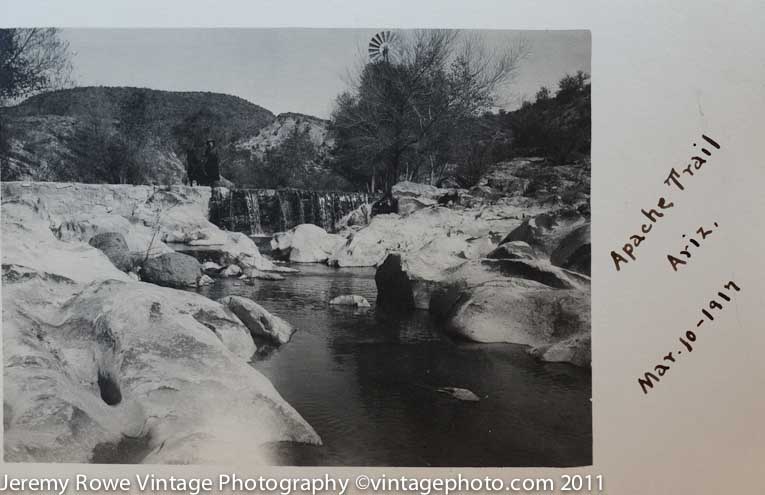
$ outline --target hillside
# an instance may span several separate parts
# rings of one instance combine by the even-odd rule
[[[185,175],[185,149],[211,138],[217,141],[223,159],[233,144],[256,135],[260,130],[273,122],[276,117],[270,111],[235,96],[204,92],[174,92],[137,88],[84,87],[45,93],[30,98],[16,106],[0,109],[0,116],[3,122],[2,180],[75,180],[87,182],[180,183]]]
[[[260,129],[257,135],[237,143],[237,148],[241,150],[248,150],[259,158],[264,159],[268,151],[283,144],[292,133],[305,133],[313,145],[317,150],[319,157],[326,157],[335,143],[329,133],[329,122],[313,116],[296,113],[284,113],[278,115],[271,123]]]
[[[133,109],[141,114],[141,119],[159,130],[169,134],[173,126],[196,113],[206,109],[219,115],[226,126],[244,135],[253,135],[275,118],[273,113],[244,99],[231,95],[207,92],[178,92],[126,87],[78,87],[70,89],[47,92],[29,98],[18,105],[2,110],[11,117],[23,117],[47,115],[65,116],[85,118],[97,115],[102,118],[109,118],[120,120]]]

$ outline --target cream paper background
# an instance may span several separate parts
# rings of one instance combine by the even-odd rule
[[[544,1],[332,1],[318,2],[194,1],[47,2],[27,1],[0,2],[0,23],[6,26],[130,27],[173,26],[431,27],[518,29],[590,29],[592,34],[593,170],[593,387],[594,467],[579,469],[461,469],[309,468],[92,466],[68,465],[2,465],[1,473],[31,476],[72,476],[77,473],[105,476],[151,473],[189,477],[232,471],[251,477],[266,473],[278,476],[407,474],[420,476],[495,475],[502,477],[549,476],[559,479],[560,473],[603,474],[607,493],[616,495],[765,493],[762,469],[765,465],[765,324],[765,235],[762,214],[765,209],[765,3],[756,1]],[[677,337],[695,326],[700,309],[731,278],[743,289],[715,320],[700,329],[693,354],[684,355],[649,395],[643,396],[636,378],[656,364],[667,351],[677,350]],[[638,259],[615,273],[609,254],[642,225],[640,209],[654,206],[662,194],[676,203],[636,251]],[[716,139],[723,147],[696,176],[685,181],[687,191],[677,194],[662,183],[672,166],[684,166],[702,132]],[[679,273],[672,272],[664,257],[683,248],[681,236],[716,221],[721,225]]]

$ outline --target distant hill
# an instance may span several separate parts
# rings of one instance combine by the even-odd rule
[[[120,120],[132,105],[140,102],[143,106],[142,112],[144,120],[160,131],[169,131],[175,125],[197,112],[207,109],[220,115],[225,126],[242,135],[253,135],[274,119],[274,114],[268,110],[236,96],[207,92],[179,92],[127,87],[78,87],[70,89],[47,92],[29,98],[16,106],[2,110],[11,117],[23,117],[49,115],[85,118],[96,114],[100,117]]]
[[[293,128],[307,129],[316,146],[317,157],[326,153],[326,122],[315,117],[296,114],[283,114],[278,117],[266,109],[236,96],[205,92],[175,92],[123,87],[80,87],[45,93],[32,97],[13,107],[0,109],[4,146],[0,147],[3,180],[65,180],[89,182],[178,183],[184,181],[186,152],[191,148],[199,148],[208,139],[214,139],[218,145],[222,171],[226,175],[228,165],[243,153],[252,153],[262,160],[267,150],[277,148]]]

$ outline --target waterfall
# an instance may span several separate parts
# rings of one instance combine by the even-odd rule
[[[223,229],[251,234],[267,234],[287,230],[299,224],[310,223],[320,226],[329,232],[334,232],[338,221],[353,210],[370,201],[369,196],[365,193],[349,193],[314,191],[291,189],[278,190],[266,189],[234,189],[214,188],[211,194],[209,220]]]
[[[245,196],[250,227],[250,234],[262,234],[263,232],[261,222],[261,218],[258,194],[254,191],[247,191]]]

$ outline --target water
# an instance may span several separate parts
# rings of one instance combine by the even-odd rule
[[[568,365],[539,363],[526,355],[522,345],[459,343],[440,333],[424,311],[397,317],[375,312],[374,303],[376,292],[373,269],[336,269],[321,265],[297,265],[301,272],[281,281],[258,281],[250,287],[237,280],[221,280],[199,291],[213,298],[234,294],[249,297],[299,328],[291,342],[251,361],[253,366],[267,376],[287,401],[315,428],[325,443],[322,447],[285,443],[271,446],[278,463],[286,465],[420,466],[571,466],[592,464],[591,372]],[[357,294],[366,297],[374,307],[367,311],[330,307],[327,301],[340,294]],[[434,390],[442,386],[467,387],[483,399],[479,403],[462,402]]]

